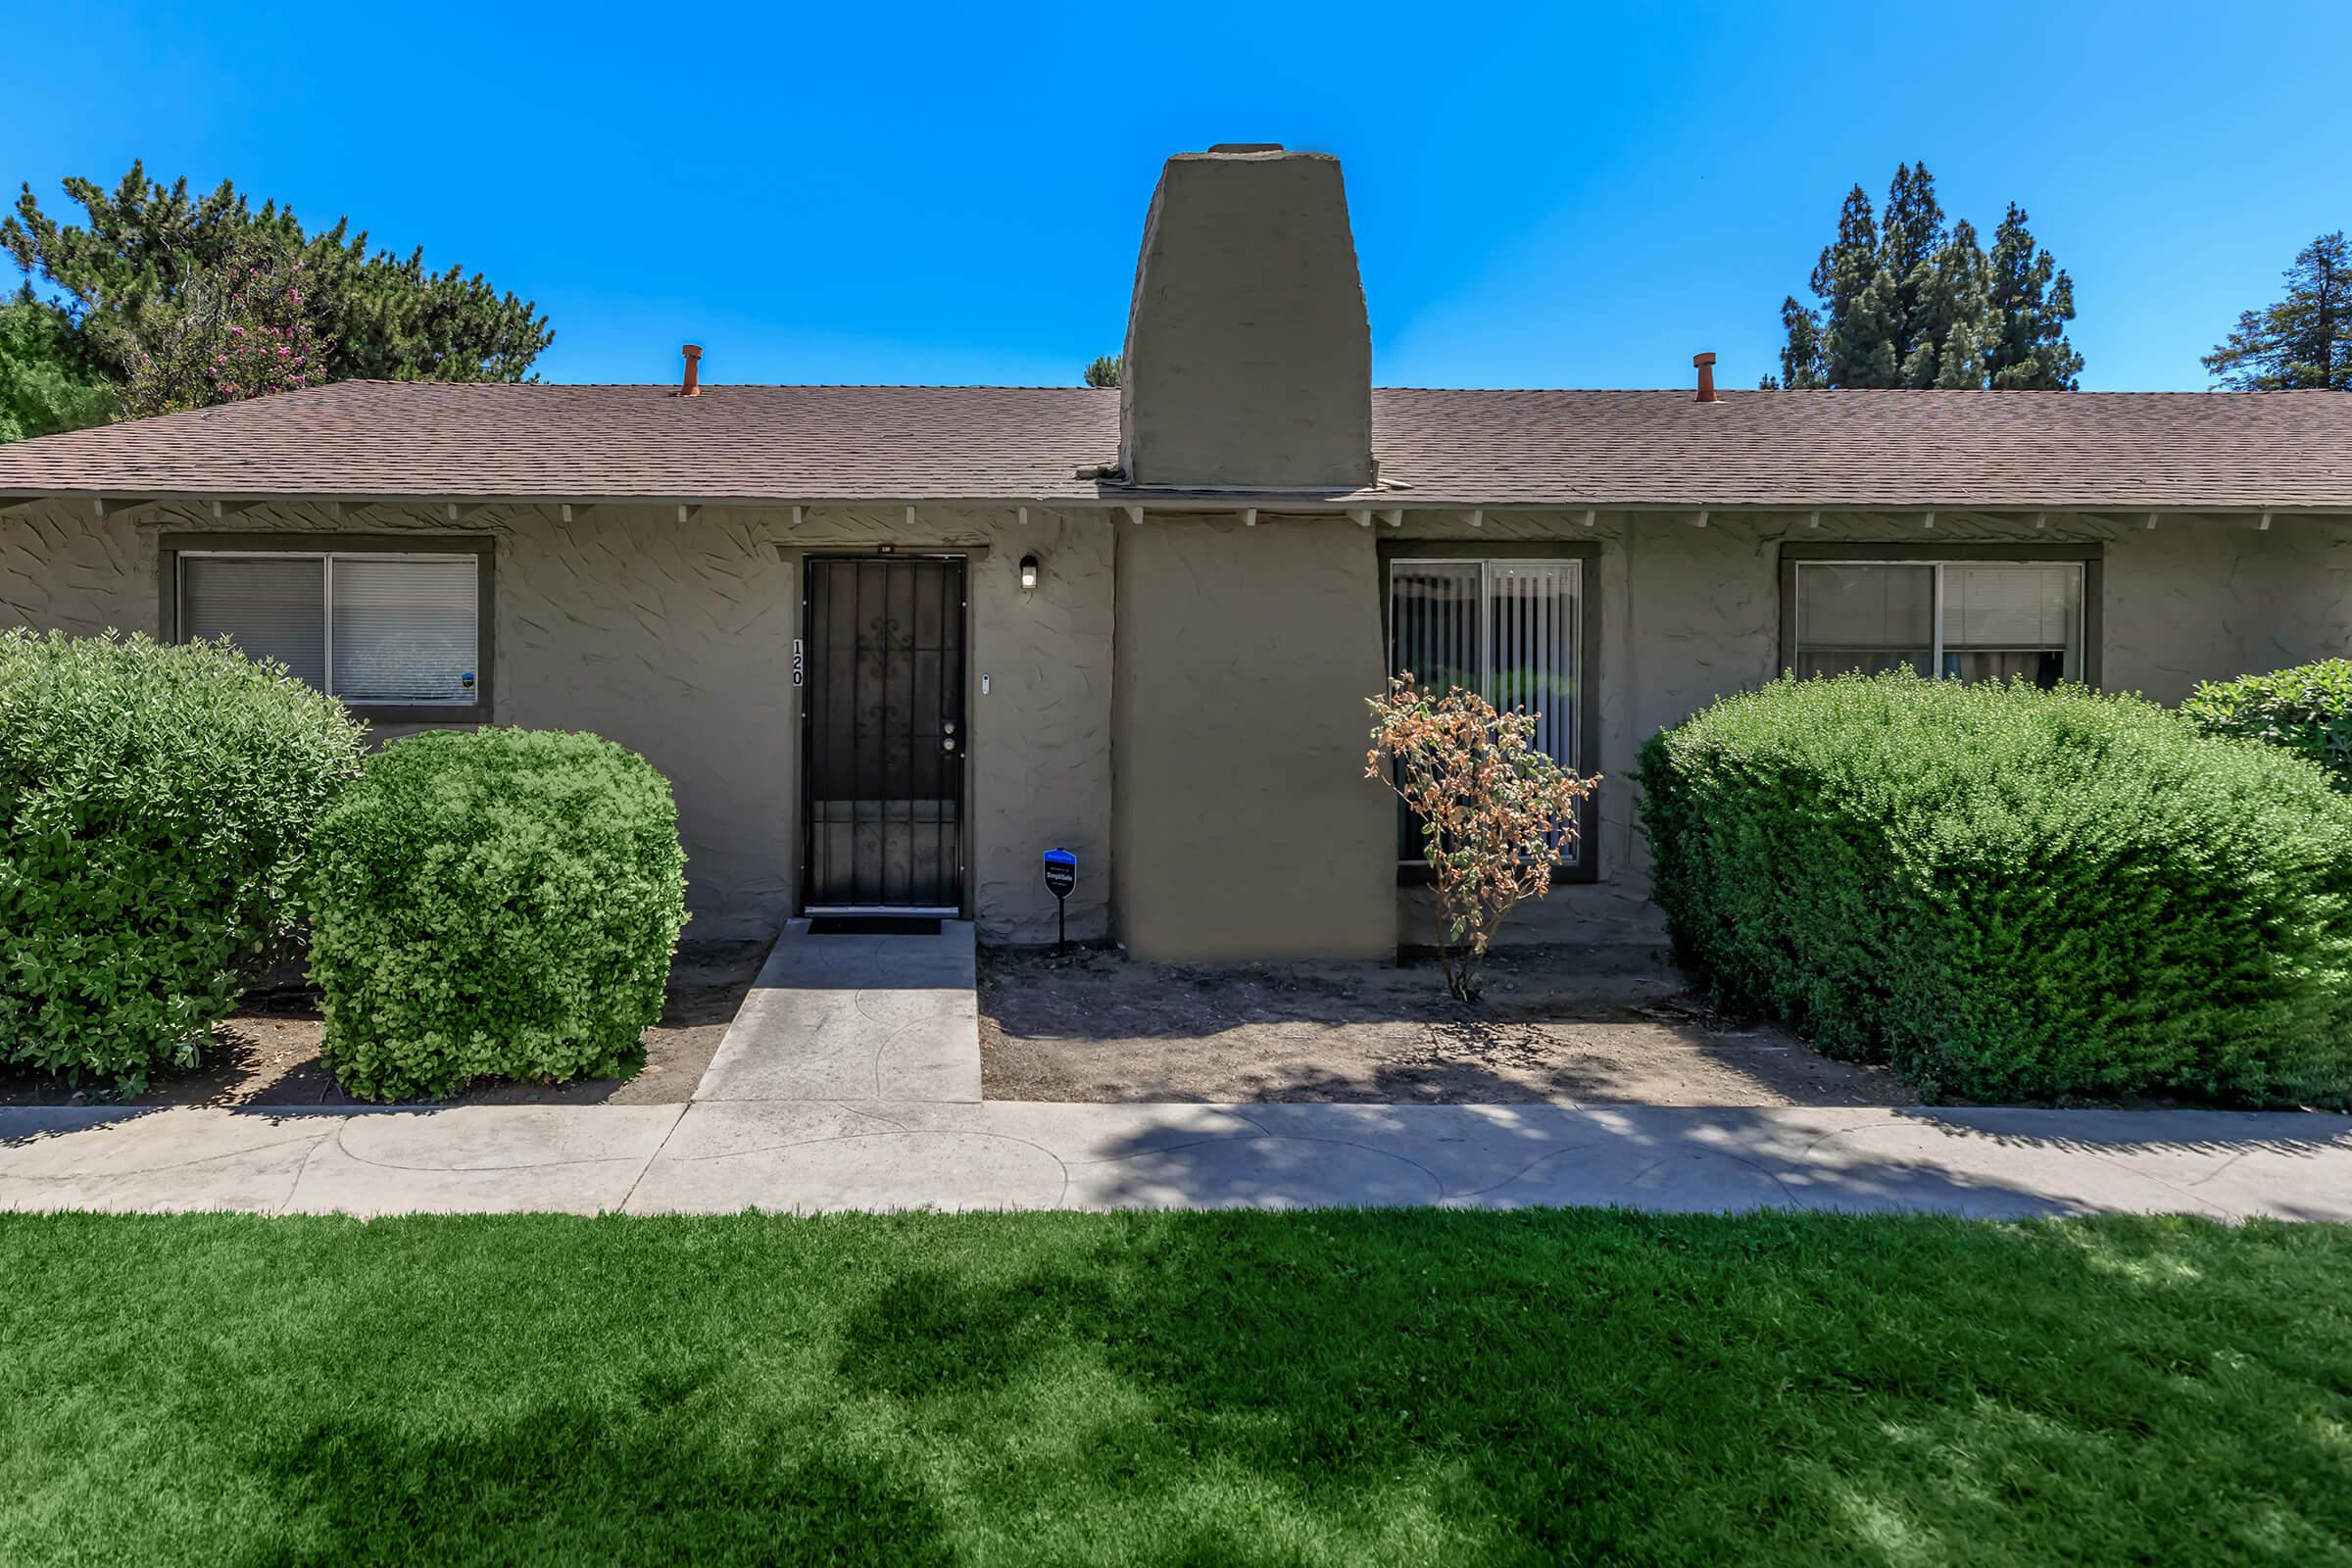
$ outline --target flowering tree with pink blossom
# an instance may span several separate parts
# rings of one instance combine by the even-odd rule
[[[131,356],[124,399],[135,417],[245,400],[318,384],[324,377],[326,347],[306,299],[301,261],[256,248],[187,282],[167,325],[150,335],[151,346]]]
[[[1600,780],[1574,774],[1534,744],[1540,713],[1499,710],[1477,694],[1455,686],[1440,697],[1407,672],[1394,678],[1385,696],[1367,700],[1375,719],[1365,777],[1383,780],[1404,801],[1420,827],[1434,893],[1439,951],[1449,993],[1464,1004],[1480,998],[1479,970],[1494,936],[1516,904],[1547,894],[1558,853],[1576,839],[1578,807]]]

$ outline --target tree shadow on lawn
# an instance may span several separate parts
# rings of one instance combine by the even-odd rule
[[[691,1433],[595,1408],[555,1405],[511,1424],[449,1436],[413,1437],[380,1420],[345,1418],[311,1426],[265,1463],[282,1504],[278,1542],[247,1555],[254,1564],[314,1564],[549,1560],[588,1562],[700,1560],[726,1562],[792,1561],[923,1565],[950,1562],[941,1510],[909,1468],[876,1456],[840,1453],[782,1456],[774,1440],[722,1446],[696,1441]]]
[[[1150,1548],[1103,1555],[1162,1562],[1332,1560],[2019,1560],[2072,1542],[2086,1559],[2318,1561],[2352,1524],[2352,1497],[2311,1485],[2342,1464],[2335,1436],[2352,1413],[2340,1333],[2285,1350],[2307,1317],[2288,1299],[2257,1307],[2235,1266],[2230,1235],[2191,1221],[2116,1221],[2069,1230],[1896,1221],[1923,1246],[1877,1246],[1854,1219],[1679,1220],[1598,1214],[1494,1219],[1420,1215],[1158,1216],[1059,1263],[992,1276],[915,1264],[852,1307],[839,1338],[842,1380],[981,1432],[1050,1389],[1096,1388],[1052,1454],[1098,1509],[1133,1517]],[[2271,1402],[2247,1398],[2250,1359],[2270,1381]],[[2344,1240],[2311,1232],[2344,1278]],[[2238,1314],[2217,1339],[2211,1314]]]
[[[13,1428],[48,1450],[39,1471],[79,1485],[28,1521],[84,1546],[166,1528],[195,1555],[257,1562],[733,1560],[1079,1562],[1997,1561],[2339,1561],[2352,1527],[2341,1433],[2352,1426],[2352,1319],[2314,1306],[2352,1295],[2352,1235],[2326,1228],[2132,1220],[2015,1227],[1788,1214],[1737,1220],[1558,1211],[1503,1215],[1424,1212],[675,1220],[68,1221],[16,1233],[30,1263],[53,1236],[57,1278],[36,1267],[21,1294],[52,1331],[24,1353],[105,1345],[49,1397],[17,1401]],[[147,1262],[142,1290],[66,1326],[55,1309],[104,1273],[114,1231]],[[133,1461],[72,1451],[113,1431]],[[257,1319],[288,1328],[274,1351],[247,1344]]]

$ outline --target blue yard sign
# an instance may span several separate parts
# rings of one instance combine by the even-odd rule
[[[1047,849],[1043,855],[1045,884],[1057,900],[1057,947],[1066,948],[1066,898],[1075,886],[1077,858],[1074,853],[1065,849]]]

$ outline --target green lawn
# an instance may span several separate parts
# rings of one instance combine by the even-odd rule
[[[1105,1562],[2352,1562],[2352,1232],[2323,1227],[2121,1220],[1998,1226],[1938,1220],[1398,1212],[1284,1217],[1189,1215],[669,1220],[0,1217],[0,1563],[675,1560]]]

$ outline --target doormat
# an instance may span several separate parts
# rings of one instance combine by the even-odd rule
[[[939,935],[942,924],[940,918],[877,916],[820,916],[809,919],[808,934],[812,936],[845,935]]]

